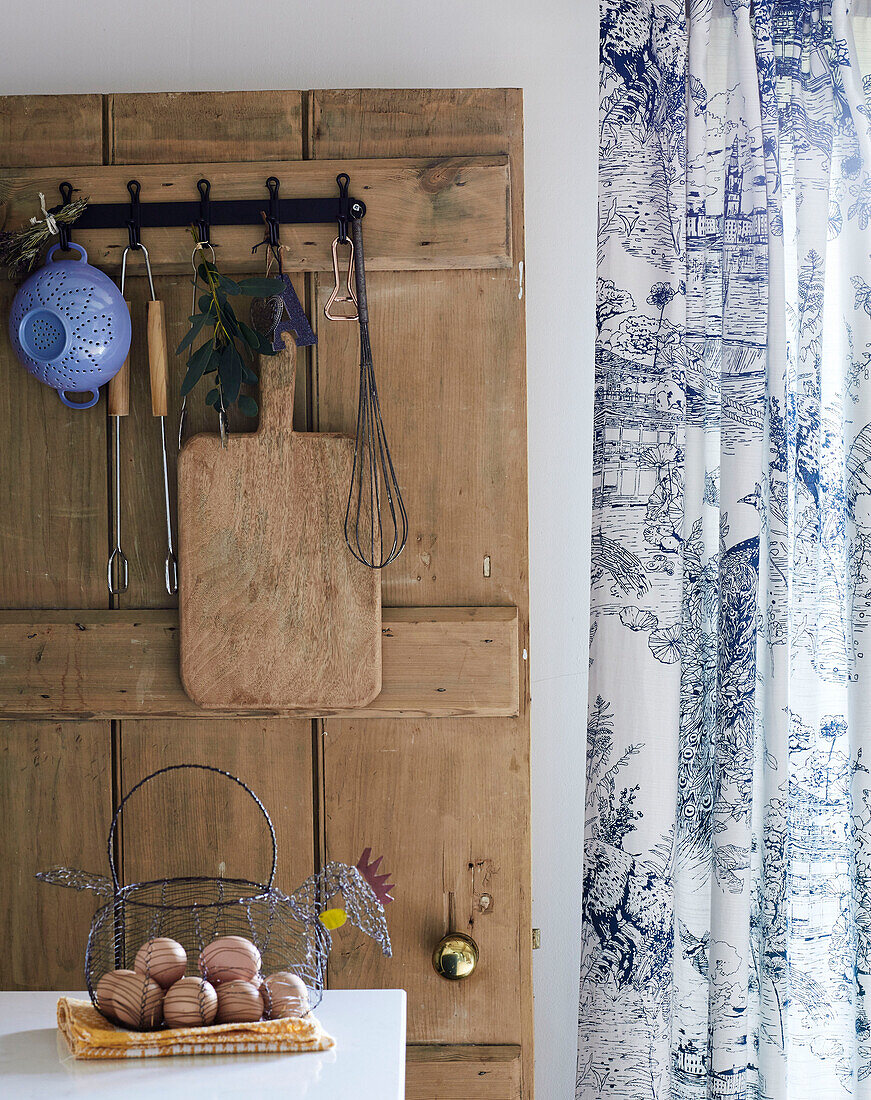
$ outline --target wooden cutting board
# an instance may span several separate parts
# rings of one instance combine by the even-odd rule
[[[180,665],[182,682],[189,697],[202,707],[338,708],[365,706],[381,691],[381,621],[380,574],[358,563],[346,546],[343,528],[355,442],[343,435],[295,432],[292,427],[296,348],[292,347],[260,362],[260,425],[257,433],[231,435],[223,449],[218,435],[200,434],[186,441],[179,458]]]

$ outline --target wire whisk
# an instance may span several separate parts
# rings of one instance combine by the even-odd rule
[[[371,350],[361,220],[353,217],[350,224],[354,253],[354,265],[360,335],[360,379],[354,460],[344,527],[346,543],[356,559],[371,569],[382,569],[396,559],[406,544],[408,533],[408,519],[389,449],[381,414]]]

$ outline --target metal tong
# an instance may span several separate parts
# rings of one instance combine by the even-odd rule
[[[167,547],[164,573],[166,590],[171,595],[178,591],[178,569],[172,530],[172,516],[165,420],[168,413],[168,361],[164,304],[156,296],[148,251],[140,239],[139,204],[140,185],[135,179],[127,184],[131,197],[131,218],[128,222],[129,243],[122,256],[121,289],[123,296],[126,279],[127,256],[131,250],[140,251],[144,257],[150,293],[147,318],[147,337],[152,413],[160,422],[161,447]],[[128,585],[128,562],[121,546],[120,462],[120,417],[129,414],[129,357],[121,370],[109,383],[109,413],[114,419],[114,545],[108,561],[107,576],[109,590],[113,595],[125,592]]]
[[[127,591],[129,574],[128,561],[121,546],[121,500],[120,431],[121,417],[129,414],[129,353],[120,370],[108,383],[108,411],[112,421],[112,440],[114,456],[113,485],[113,533],[114,541],[107,565],[107,583],[110,594],[119,595]],[[122,258],[120,289],[123,298],[125,289],[127,247]],[[125,297],[125,303],[130,311],[130,302]]]

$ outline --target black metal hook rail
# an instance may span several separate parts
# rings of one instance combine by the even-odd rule
[[[337,179],[339,195],[327,198],[282,198],[278,197],[279,181],[271,176],[266,183],[267,193],[263,199],[211,200],[209,180],[201,179],[197,185],[200,196],[199,200],[146,202],[141,200],[141,186],[138,180],[129,180],[130,203],[90,203],[70,228],[74,230],[91,229],[126,229],[131,236],[131,243],[138,241],[139,231],[144,228],[181,227],[196,226],[203,244],[209,240],[209,228],[217,226],[262,225],[265,215],[269,240],[278,240],[278,225],[338,222],[340,235],[344,240],[349,220],[363,218],[366,212],[365,203],[348,195],[348,176],[343,173]],[[59,187],[63,203],[50,211],[55,214],[72,199],[73,186],[65,180]]]

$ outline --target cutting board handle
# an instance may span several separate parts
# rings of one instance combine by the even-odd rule
[[[296,345],[290,333],[282,333],[286,348],[272,356],[261,356],[259,362],[260,433],[276,434],[293,431],[293,418],[297,353]]]

